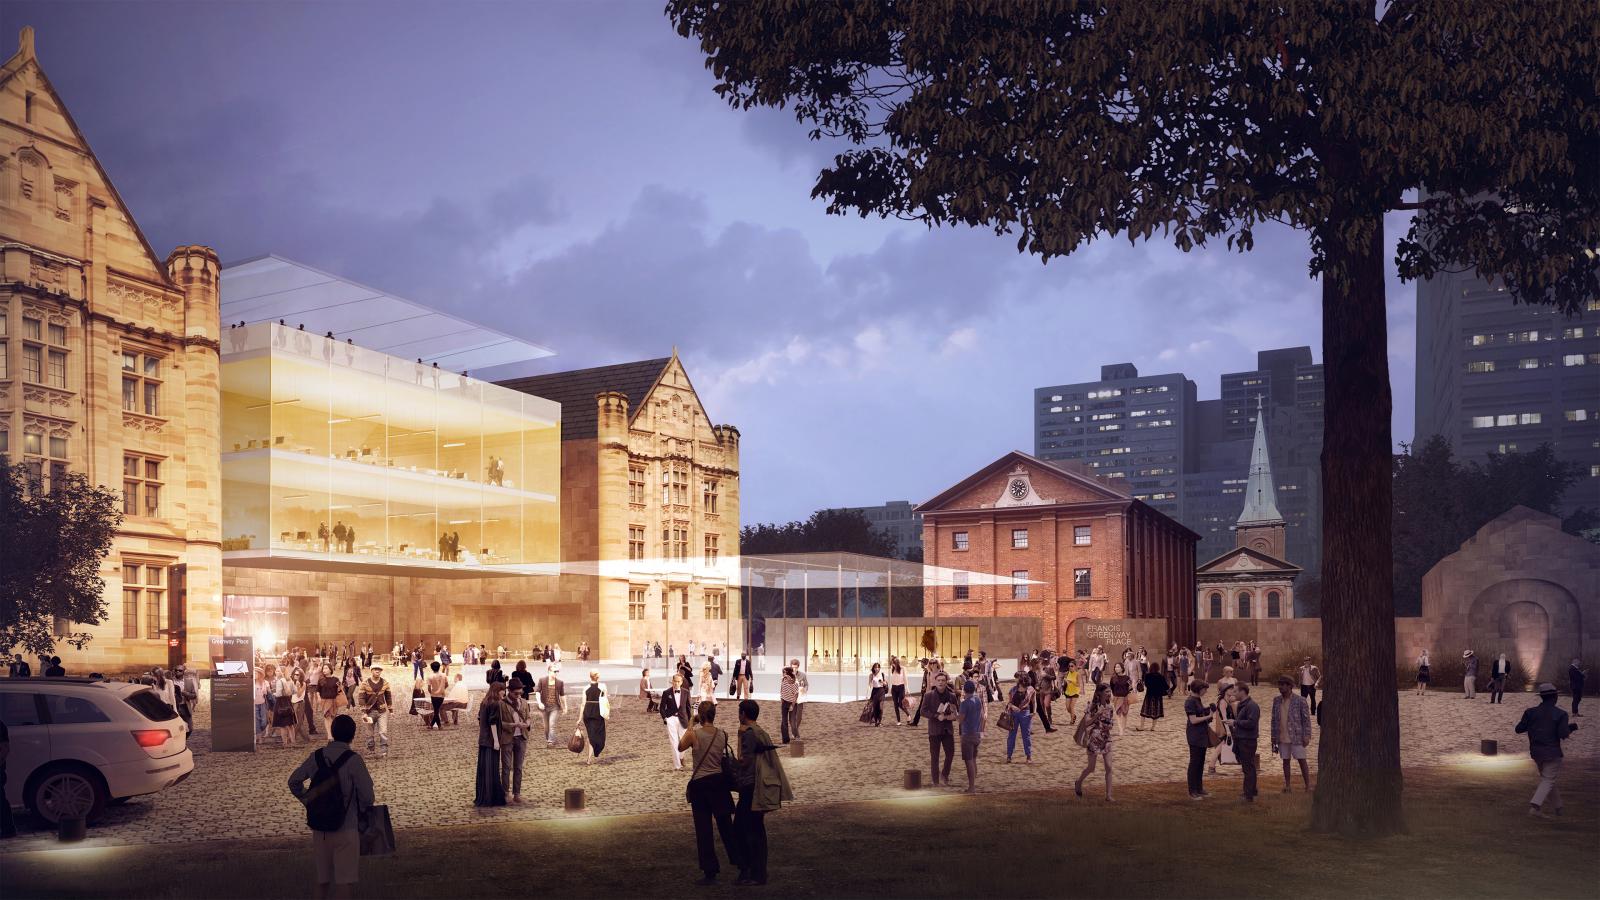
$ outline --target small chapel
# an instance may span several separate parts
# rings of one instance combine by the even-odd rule
[[[1262,406],[1258,396],[1254,439],[1252,447],[1244,508],[1233,529],[1236,535],[1235,548],[1199,566],[1196,573],[1197,619],[1294,619],[1293,583],[1303,569],[1285,559],[1286,523],[1277,506]]]

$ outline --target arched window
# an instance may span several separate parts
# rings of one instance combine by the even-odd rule
[[[1267,595],[1267,618],[1277,618],[1281,617],[1281,594],[1277,591],[1270,591]]]
[[[1218,619],[1222,618],[1222,606],[1223,598],[1220,592],[1214,592],[1210,594],[1209,600],[1210,604],[1209,617],[1213,619]]]
[[[1238,596],[1238,618],[1251,618],[1251,596],[1249,592],[1240,592]]]

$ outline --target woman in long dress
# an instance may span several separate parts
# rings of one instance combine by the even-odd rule
[[[474,806],[502,806],[506,804],[504,785],[501,780],[499,727],[500,723],[501,702],[504,698],[505,682],[497,681],[489,684],[487,693],[479,708],[479,733]]]
[[[309,706],[308,688],[303,672],[300,668],[295,668],[292,674],[290,688],[295,720],[294,725],[299,741],[310,741],[312,712]]]
[[[1154,731],[1156,722],[1164,716],[1164,700],[1170,689],[1170,684],[1163,673],[1152,668],[1145,673],[1142,685],[1145,695],[1141,708],[1140,716],[1141,721],[1135,730],[1144,730],[1142,721],[1148,718],[1151,722],[1150,730]]]
[[[587,737],[588,752],[585,756],[585,764],[592,763],[603,751],[606,741],[606,723],[610,713],[609,698],[605,687],[600,681],[600,672],[596,669],[592,669],[589,674],[590,683],[584,692],[584,704],[581,718]]]

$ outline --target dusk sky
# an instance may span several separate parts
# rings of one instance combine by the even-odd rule
[[[1033,387],[1096,378],[1102,363],[1132,361],[1144,374],[1181,371],[1197,382],[1200,399],[1217,397],[1219,373],[1254,368],[1255,350],[1308,344],[1321,363],[1319,286],[1308,278],[1305,237],[1288,229],[1262,230],[1251,254],[1103,240],[1046,267],[991,232],[829,216],[808,191],[832,151],[810,141],[788,111],[734,112],[717,97],[696,45],[674,34],[658,3],[27,3],[0,4],[6,56],[21,25],[35,25],[40,61],[158,254],[184,242],[213,245],[225,262],[273,252],[550,346],[559,354],[533,371],[549,371],[663,356],[676,344],[713,420],[742,431],[742,518],[746,523],[801,518],[817,507],[926,499],[1010,449],[1030,450]],[[1415,289],[1390,275],[1390,327],[1395,441],[1411,440]],[[1389,218],[1391,248],[1406,221]]]

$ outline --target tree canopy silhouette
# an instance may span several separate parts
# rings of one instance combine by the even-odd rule
[[[1460,267],[1503,282],[1516,302],[1550,303],[1569,313],[1598,294],[1594,249],[1600,246],[1600,93],[1600,20],[1589,3],[1478,4],[1447,0],[1330,3],[1217,1],[1184,3],[939,0],[848,0],[844,2],[670,0],[665,11],[680,34],[698,41],[719,92],[734,108],[790,107],[816,138],[837,137],[852,145],[819,174],[813,191],[832,211],[992,228],[1043,259],[1064,255],[1101,235],[1168,239],[1184,250],[1221,240],[1230,248],[1249,251],[1260,223],[1279,221],[1309,234],[1309,271],[1321,280],[1325,377],[1323,631],[1329,683],[1312,827],[1346,834],[1379,835],[1403,829],[1397,697],[1388,681],[1369,676],[1394,664],[1390,526],[1391,402],[1386,351],[1384,213],[1415,211],[1394,259],[1406,279]]]

